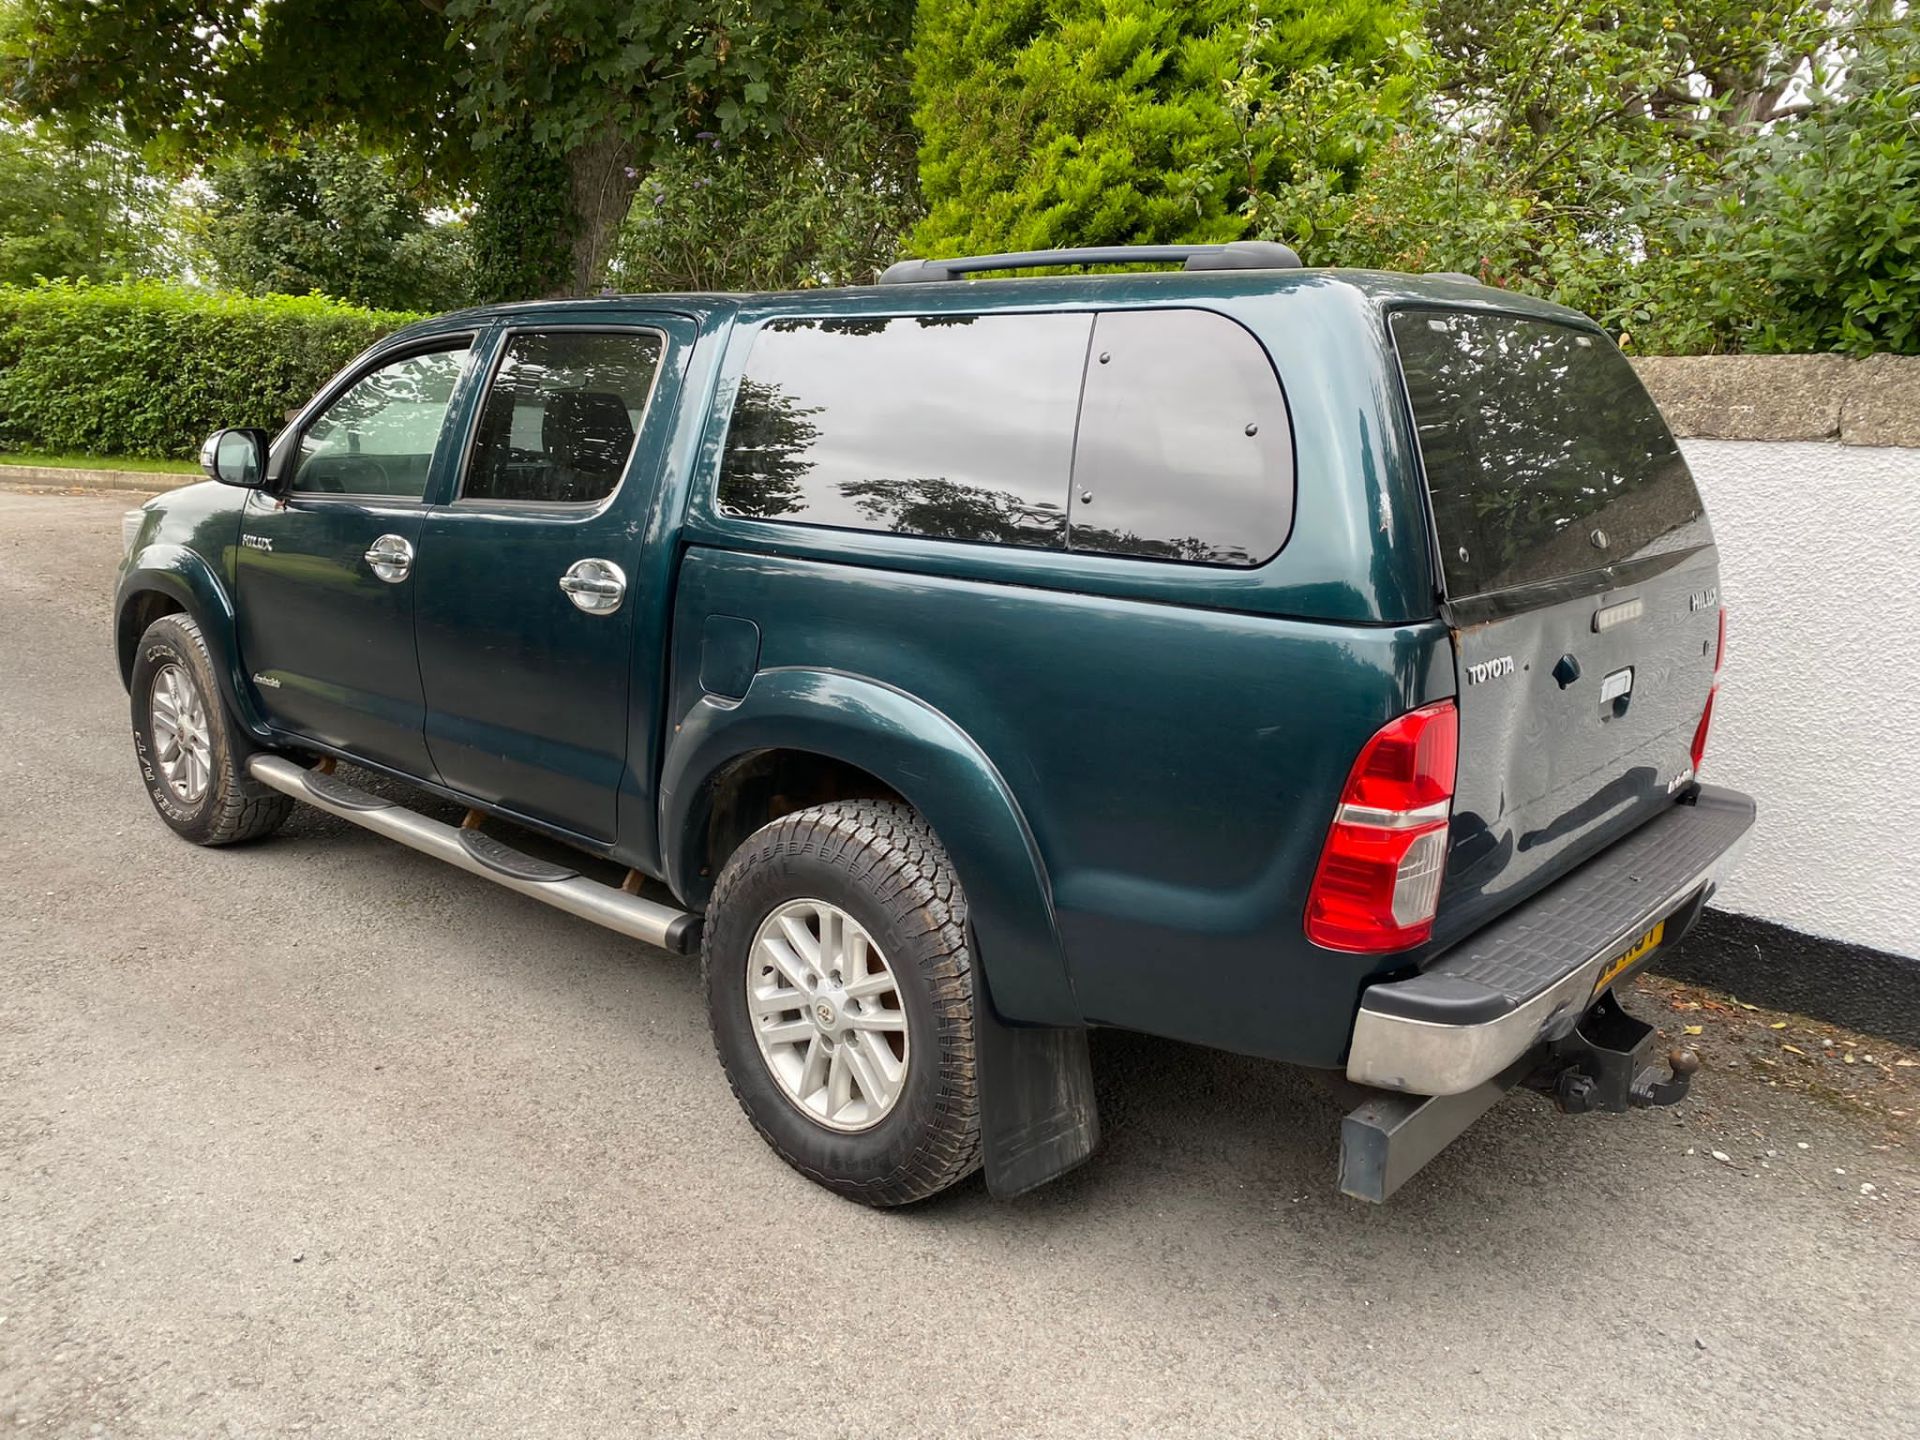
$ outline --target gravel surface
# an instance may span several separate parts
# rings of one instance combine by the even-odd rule
[[[108,630],[122,497],[0,495],[0,1202],[0,1434],[97,1436],[1177,1435],[1181,1436],[1912,1435],[1920,1408],[1920,1164],[1882,1126],[1712,1053],[1686,1106],[1625,1116],[1564,1118],[1530,1095],[1505,1102],[1382,1209],[1342,1200],[1331,1189],[1338,1111],[1307,1078],[1284,1068],[1143,1038],[1102,1034],[1094,1044],[1108,1143],[1084,1170],[1016,1203],[993,1203],[977,1181],[909,1213],[869,1213],[802,1182],[764,1148],[735,1107],[709,1047],[694,969],[304,809],[277,838],[243,850],[197,851],[163,829],[138,786]]]

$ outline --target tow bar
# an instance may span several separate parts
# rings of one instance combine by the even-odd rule
[[[1701,1061],[1690,1048],[1675,1048],[1667,1057],[1668,1073],[1663,1079],[1654,1065],[1646,1063],[1657,1039],[1653,1027],[1627,1014],[1610,989],[1586,1012],[1573,1032],[1550,1047],[1544,1066],[1526,1083],[1549,1094],[1564,1113],[1624,1112],[1630,1109],[1671,1105],[1684,1098]]]
[[[1650,1060],[1657,1038],[1654,1028],[1626,1013],[1609,989],[1585,1012],[1572,1032],[1529,1053],[1500,1075],[1460,1095],[1433,1097],[1354,1086],[1341,1077],[1327,1077],[1329,1086],[1353,1108],[1342,1124],[1339,1189],[1350,1197],[1379,1204],[1511,1090],[1522,1085],[1549,1095],[1565,1114],[1602,1113],[1673,1104],[1684,1098],[1701,1061],[1689,1048],[1677,1048],[1668,1055],[1665,1076]]]

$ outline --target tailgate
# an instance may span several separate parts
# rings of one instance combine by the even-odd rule
[[[1448,864],[1433,939],[1441,946],[1476,928],[1666,808],[1692,779],[1691,748],[1715,680],[1720,620],[1717,555],[1695,486],[1670,433],[1625,359],[1599,331],[1562,321],[1475,312],[1406,309],[1390,318],[1419,440],[1455,652],[1460,731],[1458,772]]]

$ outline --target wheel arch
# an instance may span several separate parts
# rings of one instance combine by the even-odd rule
[[[718,812],[722,839],[731,834],[721,805],[740,770],[767,755],[814,757],[843,781],[863,777],[912,806],[942,840],[968,897],[969,916],[995,1005],[1009,1020],[1072,1027],[1082,1024],[1057,926],[1044,861],[1019,805],[989,756],[947,716],[903,691],[867,677],[820,669],[789,668],[760,671],[740,701],[703,696],[673,729],[661,773],[660,810],[665,877],[677,895],[690,904],[704,903],[725,853],[712,843]]]
[[[239,669],[235,611],[226,588],[201,556],[184,546],[155,544],[140,552],[138,566],[126,572],[117,590],[115,605],[115,654],[123,686],[129,686],[139,639],[154,621],[168,614],[184,613],[196,623],[207,646],[227,710],[246,731],[261,739],[269,733]]]

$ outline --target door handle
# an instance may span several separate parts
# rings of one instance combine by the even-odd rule
[[[375,576],[388,583],[399,583],[408,577],[414,557],[414,548],[404,537],[390,533],[377,538],[365,553],[364,558]]]
[[[619,609],[626,591],[627,579],[621,567],[610,561],[597,558],[587,558],[575,562],[559,579],[559,586],[577,608],[586,613],[599,615],[610,614]]]

